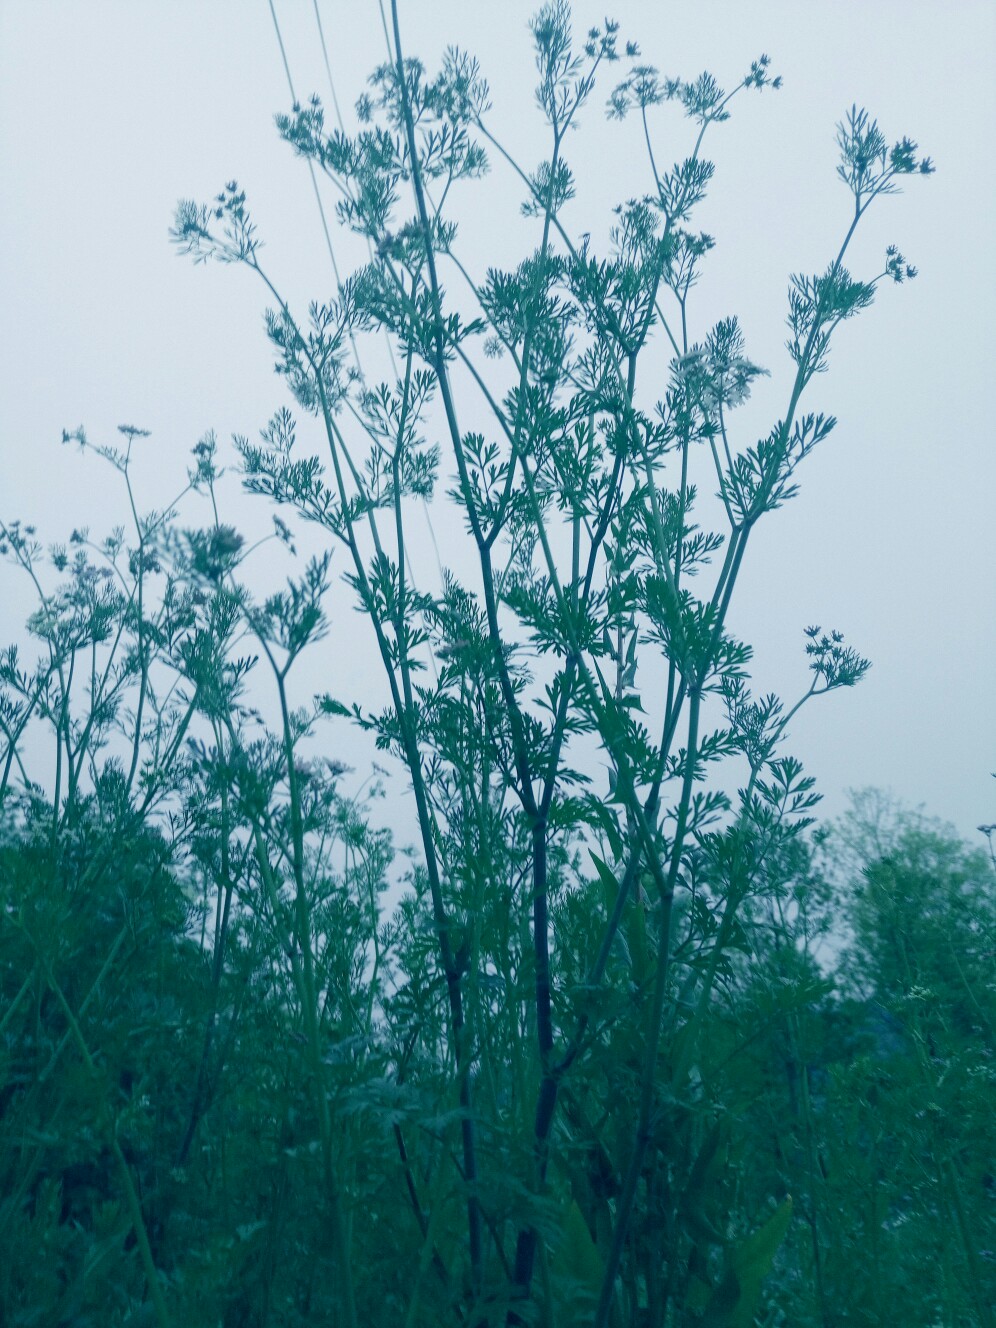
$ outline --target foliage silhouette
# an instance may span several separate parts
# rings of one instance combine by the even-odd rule
[[[836,423],[801,406],[840,326],[916,271],[891,244],[880,274],[856,280],[843,259],[871,204],[932,165],[854,108],[838,128],[842,178],[851,198],[837,255],[822,274],[791,278],[785,414],[750,443],[734,416],[760,375],[735,316],[690,340],[694,289],[715,239],[690,227],[714,174],[702,146],[744,94],[780,86],[763,54],[728,92],[712,77],[665,79],[609,21],[574,44],[567,6],[550,3],[531,24],[549,155],[530,171],[503,147],[476,60],[452,49],[435,77],[404,53],[396,4],[391,52],[357,105],[358,131],[328,130],[319,98],[277,117],[278,132],[336,191],[338,221],[369,242],[370,261],[299,316],[265,263],[245,192],[231,180],[210,204],[180,202],[171,235],[186,255],[245,268],[267,291],[266,334],[305,426],[281,405],[256,441],[236,439],[244,487],[280,506],[273,534],[293,569],[284,589],[259,599],[249,587],[256,551],[228,521],[214,435],[196,444],[186,490],[158,514],[138,515],[130,472],[145,431],[122,425],[123,447],[92,446],[82,428],[67,435],[120,474],[132,524],[98,545],[82,530],[46,557],[30,527],[4,525],[4,551],[34,582],[36,664],[11,647],[1,669],[4,1038],[2,1303],[9,1322],[166,1322],[660,1325],[862,1322],[901,1300],[908,1322],[987,1322],[986,1173],[968,1154],[987,1128],[981,1101],[992,1032],[982,865],[940,834],[898,829],[886,856],[850,823],[864,877],[834,878],[824,866],[847,831],[811,834],[818,794],[784,744],[801,705],[860,680],[870,664],[835,630],[805,629],[800,694],[792,703],[751,690],[751,648],[728,630],[730,606],[755,527],[797,493],[805,461]],[[602,74],[625,64],[607,101],[610,118],[639,117],[648,157],[644,191],[615,208],[606,248],[573,229],[574,176],[566,149]],[[395,859],[375,803],[345,796],[343,764],[322,756],[322,734],[361,728],[408,778],[420,837],[394,910],[382,903]],[[323,658],[338,558],[384,670],[380,708],[331,689],[301,705],[298,660]],[[445,204],[481,179],[493,158],[518,184],[527,250],[515,267],[474,272]],[[412,511],[435,498],[441,474],[467,552],[431,586],[415,576]],[[959,1234],[941,1242],[944,1276],[918,1309],[908,1288],[941,1205]],[[691,121],[691,153],[663,172],[654,151],[654,118],[671,104]],[[52,786],[31,778],[28,736],[45,728],[55,747]],[[386,335],[397,373],[378,383],[361,370],[360,351]],[[963,1133],[939,1129],[947,1083],[975,1104]],[[875,1250],[875,1281],[850,1278],[855,1248],[866,1237]],[[322,542],[311,561],[297,563],[297,520]],[[203,526],[183,527],[180,512],[199,499],[211,512]],[[931,1161],[937,1193],[913,1179]]]

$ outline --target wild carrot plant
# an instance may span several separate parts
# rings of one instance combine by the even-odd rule
[[[211,204],[180,203],[172,235],[184,253],[241,266],[263,283],[277,369],[320,436],[324,456],[301,452],[292,415],[281,407],[256,443],[239,439],[246,485],[318,526],[338,549],[384,668],[385,708],[374,712],[329,694],[323,708],[352,718],[402,763],[411,782],[422,850],[403,917],[426,915],[433,943],[406,938],[385,1027],[401,1080],[426,1076],[454,1109],[451,1153],[422,1161],[425,1188],[463,1197],[465,1230],[440,1229],[412,1177],[410,1143],[396,1137],[425,1251],[408,1317],[435,1271],[447,1313],[481,1322],[553,1322],[561,1305],[583,1323],[748,1322],[792,1205],[778,1192],[733,1221],[722,1179],[709,1188],[718,1107],[701,1075],[701,1037],[731,949],[742,943],[744,911],[810,818],[817,795],[783,744],[792,716],[815,696],[856,683],[869,665],[836,631],[806,630],[810,682],[792,704],[750,691],[750,646],[729,632],[729,609],[756,526],[796,494],[804,461],[835,427],[834,417],[803,411],[805,388],[826,366],[838,325],[870,306],[878,288],[916,275],[892,244],[879,271],[859,280],[844,265],[852,237],[873,203],[931,165],[908,138],[891,145],[869,114],[854,108],[839,125],[840,176],[850,198],[835,255],[822,273],[791,278],[785,412],[759,440],[744,439],[736,414],[760,374],[735,316],[692,339],[694,287],[715,240],[693,226],[714,171],[703,151],[742,97],[780,85],[764,54],[727,91],[708,73],[690,81],[662,76],[610,21],[574,43],[566,4],[546,4],[531,23],[548,152],[537,167],[514,160],[490,114],[488,87],[474,58],[450,49],[437,75],[404,53],[397,4],[391,4],[391,53],[357,104],[358,131],[329,130],[318,97],[276,118],[283,139],[330,182],[340,223],[369,241],[371,260],[301,315],[291,308],[263,256],[244,190],[230,181]],[[630,199],[617,205],[605,252],[570,219],[576,181],[567,146],[601,79],[621,67],[607,101],[610,118],[639,117],[648,158]],[[501,270],[464,253],[446,205],[496,163],[518,190],[531,230],[519,265]],[[430,589],[411,574],[413,504],[432,496],[442,468],[450,511],[466,533],[467,554]],[[691,121],[689,155],[665,169],[654,141],[658,116],[672,103]],[[398,369],[393,381],[372,382],[358,368],[356,344],[386,332]],[[715,531],[696,524],[701,485],[715,489],[725,522]]]
[[[405,52],[396,0],[386,21],[390,52],[357,102],[355,130],[329,129],[318,97],[277,117],[278,133],[328,186],[339,224],[365,241],[370,259],[304,312],[292,307],[264,256],[244,189],[231,180],[210,203],[180,202],[171,235],[183,254],[241,267],[262,284],[274,361],[304,422],[281,403],[256,440],[235,438],[245,488],[277,505],[275,543],[293,571],[279,591],[253,592],[255,550],[229,519],[214,435],[197,443],[185,491],[158,513],[139,514],[131,479],[145,431],[122,427],[123,444],[92,446],[82,428],[66,435],[118,472],[130,525],[97,542],[83,528],[46,553],[30,526],[0,525],[2,552],[35,586],[34,659],[12,646],[0,660],[0,848],[3,1073],[0,1079],[0,1305],[11,1321],[227,1324],[729,1325],[845,1322],[853,1232],[879,1236],[917,1206],[898,1192],[881,1213],[879,1134],[859,1111],[858,1164],[847,1161],[847,1096],[827,1068],[869,1040],[842,946],[863,955],[876,998],[908,1008],[917,975],[896,976],[887,943],[897,898],[887,862],[841,889],[821,867],[814,784],[785,746],[800,707],[860,680],[870,665],[836,630],[800,626],[799,694],[784,701],[751,678],[751,645],[731,631],[731,608],[756,529],[798,492],[807,460],[836,424],[804,403],[842,324],[916,271],[890,243],[879,271],[856,278],[846,266],[853,235],[877,200],[932,167],[908,138],[891,144],[868,113],[853,107],[838,127],[843,207],[827,267],[790,278],[783,410],[757,438],[738,414],[761,375],[736,316],[697,331],[696,286],[717,241],[695,222],[715,170],[705,151],[745,97],[780,86],[766,54],[730,83],[665,76],[610,21],[575,40],[566,3],[544,4],[531,23],[546,155],[520,163],[507,146],[476,59],[450,49],[436,75]],[[959,1224],[932,1307],[953,1323],[986,1307],[986,1258],[974,1231],[982,1174],[968,1173],[958,1144],[923,1132],[899,1157],[904,1178],[934,1148],[940,1194]],[[346,764],[322,752],[359,728],[404,775],[418,836],[395,907],[384,905],[394,851],[368,800],[348,796]],[[632,196],[582,227],[575,216],[578,128],[604,82],[609,119],[638,124]],[[463,245],[453,214],[493,167],[519,196],[523,255],[502,269]],[[330,638],[346,636],[334,585],[339,572],[380,660],[380,700],[345,694]],[[890,1088],[897,1113],[942,1089],[930,1042],[946,1036],[919,1007],[906,1022],[920,1078]],[[424,504],[465,541],[452,566],[427,574],[413,523]],[[990,1015],[974,967],[960,1011],[980,1036]],[[684,116],[685,154],[668,166],[661,143]],[[329,679],[313,699],[303,680],[305,654]],[[309,523],[317,554],[297,557],[297,522]],[[855,1314],[882,1303],[868,1286],[854,1293]],[[836,944],[839,1004],[821,940]],[[385,382],[363,368],[391,361]]]

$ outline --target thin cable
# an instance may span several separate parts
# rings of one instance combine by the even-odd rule
[[[317,0],[312,0],[332,99],[340,129],[345,136],[346,131],[337,96]],[[427,500],[422,498],[422,508],[433,549],[440,581],[443,582],[443,571],[440,553],[433,526]],[[393,375],[397,381],[399,374],[396,358],[388,329],[384,326],[384,335]],[[383,4],[381,0],[380,9],[382,24],[389,60],[394,61]],[[369,257],[372,264],[374,256],[372,243],[369,234],[366,238]],[[409,577],[414,581],[409,555]]]
[[[318,0],[313,0],[313,7],[332,100],[340,130],[346,137],[346,129],[337,95],[329,57],[328,50],[318,4]],[[384,336],[393,375],[396,380],[399,376],[397,364],[389,333],[385,326]],[[370,263],[374,262],[374,252],[371,238],[367,234],[366,241]]]
[[[329,59],[328,52],[318,5],[318,0],[312,0],[326,69],[333,103],[340,130],[345,134],[345,125],[337,97]]]
[[[442,563],[429,508],[428,501],[423,497],[421,501],[427,528],[433,548],[441,584],[444,579]],[[395,54],[390,37],[384,7],[383,0],[378,0],[383,33],[389,62],[395,63]],[[396,376],[397,370],[392,349],[388,338],[389,349]]]
[[[293,102],[297,105],[297,99],[294,91],[293,82],[286,53],[273,2],[273,0],[269,0],[269,6],[276,33],[282,59]]]
[[[313,163],[310,156],[307,161],[333,271],[340,291],[342,283]],[[341,131],[346,132],[337,96],[317,0],[312,1],[334,108]],[[298,106],[298,102],[280,27],[273,0],[268,0],[269,7],[293,105]],[[443,578],[442,565],[427,503],[423,497],[422,505],[435,555],[441,582]],[[349,335],[355,361],[362,383],[365,377],[354,333],[351,328]],[[397,366],[387,327],[384,331],[393,372],[397,379]],[[413,587],[417,591],[410,553],[406,550],[409,579]],[[434,654],[430,647],[428,660],[438,683],[438,675]],[[387,30],[383,7],[381,3],[381,16],[386,41]],[[373,254],[370,237],[367,236],[368,251],[372,262]],[[390,56],[390,45],[388,41],[388,51]]]
[[[318,207],[323,231],[337,285],[341,289],[342,283],[335,256],[329,229],[313,163],[309,157],[307,162]],[[284,44],[273,0],[268,0],[269,7],[279,46],[293,105],[299,105],[295,91]],[[357,355],[357,364],[362,377],[362,369]]]
[[[386,47],[388,52],[389,59],[393,60],[394,54],[388,30],[387,22],[384,9],[383,0],[378,0],[379,7]]]

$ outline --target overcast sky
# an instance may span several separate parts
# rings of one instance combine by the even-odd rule
[[[761,434],[783,413],[790,377],[784,323],[788,274],[825,268],[847,228],[849,195],[835,177],[834,125],[854,101],[869,108],[891,141],[906,133],[934,158],[938,172],[872,209],[850,256],[855,277],[877,274],[886,244],[896,242],[922,275],[908,287],[882,289],[874,308],[839,330],[828,373],[813,385],[806,408],[837,414],[839,429],[806,467],[801,496],[760,528],[740,585],[731,627],[756,645],[755,686],[793,698],[806,683],[801,631],[811,621],[839,628],[875,665],[859,689],[825,698],[796,719],[790,746],[817,778],[829,814],[841,810],[848,786],[880,785],[973,833],[978,822],[996,820],[996,540],[996,452],[992,430],[994,267],[993,255],[996,8],[989,2],[699,0],[689,6],[622,0],[611,12],[662,73],[689,78],[708,68],[728,88],[763,50],[784,79],[782,92],[738,98],[731,122],[710,131],[706,152],[718,165],[713,191],[695,221],[718,239],[691,315],[693,338],[730,313],[740,316],[751,358],[770,369],[744,419]],[[268,0],[0,0],[0,323],[0,515],[33,521],[46,539],[64,538],[74,524],[102,530],[123,518],[108,472],[58,444],[63,428],[84,424],[93,441],[111,441],[121,421],[152,430],[138,482],[145,504],[158,507],[182,482],[190,448],[207,429],[253,436],[283,400],[261,328],[262,294],[243,273],[177,259],[166,239],[177,198],[209,199],[231,177],[247,190],[274,274],[294,302],[329,296],[332,278],[308,171],[277,138],[271,117],[290,103]],[[529,168],[547,151],[534,102],[528,4],[401,0],[405,46],[432,66],[450,42],[476,52],[492,87],[495,125]],[[609,71],[568,150],[580,189],[564,220],[574,232],[605,236],[613,205],[650,187],[636,122],[604,123]],[[462,256],[470,269],[517,261],[531,241],[516,219],[520,192],[498,165],[486,185],[459,200]],[[318,0],[337,94],[346,117],[385,46],[377,0]],[[329,93],[312,0],[276,1],[296,94]],[[658,158],[685,157],[694,135],[672,107],[654,120]],[[0,569],[1,642],[18,638],[27,600],[6,569]],[[323,685],[346,696],[358,679],[335,644],[325,646],[338,674]],[[602,1],[574,5],[577,29],[602,21]],[[335,236],[340,265],[349,268],[363,251]],[[360,631],[346,604],[336,612],[349,640]],[[460,541],[434,517],[444,555]]]

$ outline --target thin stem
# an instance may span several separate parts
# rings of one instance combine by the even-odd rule
[[[665,1003],[670,973],[670,918],[681,859],[696,761],[701,693],[696,689],[690,694],[687,748],[682,791],[666,886],[660,898],[661,912],[659,942],[653,999],[646,1032],[644,1058],[641,1077],[637,1132],[632,1148],[622,1190],[616,1205],[615,1225],[593,1328],[606,1328],[615,1293],[615,1283],[627,1237],[645,1156],[652,1139],[657,1064]]]
[[[101,1113],[118,1170],[139,1252],[148,1289],[159,1328],[169,1328],[170,1321],[162,1291],[159,1275],[155,1265],[140,1201],[126,1160],[117,1137],[116,1128],[105,1099],[101,1105]],[[71,1036],[93,1081],[99,1083],[100,1077],[79,1023],[50,967],[45,963],[47,981],[67,1019]]]

